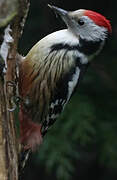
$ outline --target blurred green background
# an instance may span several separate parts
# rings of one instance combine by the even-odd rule
[[[48,3],[69,10],[74,10],[82,8],[86,9],[90,9],[101,13],[108,18],[111,22],[113,30],[112,36],[99,56],[95,58],[88,70],[79,88],[67,106],[64,112],[44,138],[44,141],[38,152],[35,153],[31,156],[22,176],[22,180],[41,180],[39,179],[47,180],[50,178],[56,180],[83,180],[89,178],[92,180],[117,180],[117,103],[117,32],[117,0],[96,0],[98,1],[90,0],[83,0],[79,1],[75,0],[70,1],[68,0],[31,0],[30,10],[24,31],[19,47],[19,52],[24,55],[26,55],[30,48],[43,37],[50,33],[65,27],[63,22],[59,18],[57,19],[54,14],[47,6]]]

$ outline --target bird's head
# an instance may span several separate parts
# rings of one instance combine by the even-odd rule
[[[103,41],[107,38],[108,34],[110,34],[112,30],[111,27],[109,20],[108,20],[102,15],[96,12],[90,10],[86,10],[82,9],[74,11],[67,11],[57,7],[48,5],[52,9],[53,9],[56,14],[59,14],[67,26],[70,31],[77,37],[83,39],[87,41]]]

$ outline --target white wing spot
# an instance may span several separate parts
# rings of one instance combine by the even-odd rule
[[[60,101],[57,99],[56,101],[51,103],[50,108],[54,108],[54,106],[58,105]]]
[[[56,119],[59,115],[60,114],[53,114],[49,117],[52,119]]]
[[[69,100],[74,89],[77,83],[79,77],[80,71],[80,70],[77,66],[75,74],[73,76],[72,81],[69,81],[68,86],[68,99],[67,102]]]

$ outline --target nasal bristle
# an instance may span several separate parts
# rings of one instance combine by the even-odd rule
[[[96,12],[90,10],[86,10],[85,12],[85,16],[87,16],[95,22],[95,24],[99,25],[100,26],[105,27],[108,31],[110,34],[112,31],[111,25],[109,20],[108,20],[102,15]]]

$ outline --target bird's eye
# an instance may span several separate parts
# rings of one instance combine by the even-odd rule
[[[80,26],[84,25],[84,21],[80,19],[79,18],[78,23]]]

